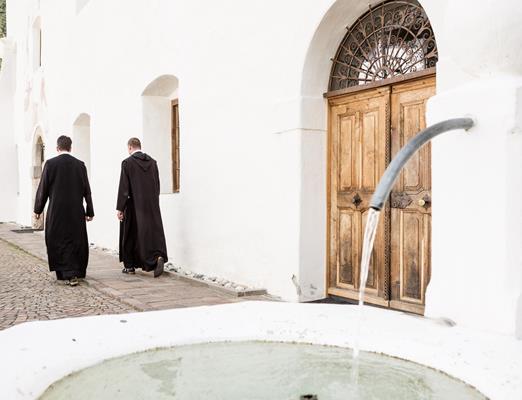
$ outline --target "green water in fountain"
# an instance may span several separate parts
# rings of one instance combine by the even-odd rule
[[[196,400],[200,399],[225,400],[299,400],[301,395],[316,394],[319,400],[392,399],[410,400],[429,399],[486,399],[480,393],[464,383],[434,370],[411,362],[371,353],[361,352],[358,358],[358,385],[352,379],[353,363],[351,349],[315,345],[262,342],[238,342],[191,345],[149,351],[115,358],[72,374],[55,383],[41,396],[40,400],[104,400],[171,399]]]

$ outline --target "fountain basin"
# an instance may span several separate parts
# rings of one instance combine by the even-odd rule
[[[437,371],[411,362],[372,353],[362,353],[355,361],[352,357],[352,350],[340,347],[268,342],[227,342],[181,346],[164,349],[157,349],[116,358],[72,374],[52,385],[40,399],[45,400],[119,400],[135,400],[151,398],[157,400],[183,399],[266,400],[293,400],[315,396],[322,400],[347,399],[357,400],[386,398],[406,400],[430,399],[435,400],[446,400],[452,398],[472,400],[486,400],[484,396],[466,384]]]
[[[16,326],[0,333],[0,367],[0,397],[11,399],[36,399],[53,383],[70,374],[109,359],[151,349],[203,343],[256,341],[306,343],[350,348],[355,342],[354,325],[357,320],[357,307],[319,304],[297,304],[262,302],[247,302],[234,304],[121,315],[89,317],[41,322],[32,322]],[[386,354],[433,368],[465,382],[492,399],[517,399],[522,391],[522,342],[512,337],[483,332],[472,331],[458,326],[453,327],[431,320],[398,312],[365,307],[360,344],[362,351]]]

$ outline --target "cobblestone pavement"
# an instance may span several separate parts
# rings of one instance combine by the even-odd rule
[[[88,286],[70,287],[56,281],[54,274],[50,273],[46,265],[39,259],[4,241],[0,240],[0,330],[22,322],[33,320],[45,320],[79,316],[122,313],[136,311],[134,308]]]
[[[252,296],[239,298],[201,283],[182,279],[172,274],[166,273],[155,279],[151,273],[138,272],[134,275],[124,275],[117,257],[102,251],[91,249],[86,280],[76,287],[70,287],[56,281],[55,274],[48,271],[43,233],[14,233],[19,226],[0,222],[0,330],[25,321],[54,319],[58,318],[143,311],[220,304],[253,300],[274,300],[269,296]]]

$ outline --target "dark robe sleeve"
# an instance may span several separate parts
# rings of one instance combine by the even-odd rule
[[[36,199],[35,197],[34,213],[38,215],[42,214],[44,208],[49,196],[49,173],[47,163],[44,166],[41,179],[37,190]]]
[[[157,162],[155,162],[154,164],[155,172],[154,170],[155,176],[156,190],[158,197],[160,194],[160,187],[159,172],[157,164]]]
[[[116,209],[123,212],[125,210],[126,204],[130,194],[130,185],[129,180],[126,169],[126,163],[127,162],[123,161],[121,166],[121,170],[119,186],[118,194],[117,199],[117,205]]]
[[[86,204],[86,211],[85,215],[89,217],[94,217],[94,212],[92,199],[90,186],[89,182],[86,168],[84,164],[82,164],[82,172],[84,184],[84,196]]]

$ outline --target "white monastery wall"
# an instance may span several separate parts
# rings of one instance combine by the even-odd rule
[[[318,270],[307,278],[314,294],[303,291],[303,296],[323,297],[324,291],[324,224],[302,228],[307,231],[320,230],[321,241],[314,246],[321,249],[318,256],[308,255],[310,247],[301,244],[300,199],[303,193],[318,190],[324,195],[324,171],[320,171],[318,180],[302,189],[301,150],[315,141],[322,147],[313,154],[324,165],[324,125],[317,135],[300,125],[298,107],[291,110],[290,123],[273,121],[280,102],[299,97],[300,71],[308,43],[300,38],[310,36],[317,16],[312,8],[302,10],[290,29],[288,19],[298,4],[227,2],[104,2],[91,0],[76,15],[76,8],[67,1],[41,1],[40,13],[43,32],[43,67],[36,73],[42,77],[46,100],[42,126],[47,157],[54,156],[54,140],[61,134],[79,135],[82,129],[74,122],[83,113],[90,115],[90,171],[96,218],[89,226],[90,239],[102,246],[117,248],[118,228],[114,207],[121,160],[126,156],[125,142],[131,136],[142,137],[147,150],[161,162],[166,147],[149,140],[142,127],[150,127],[150,115],[143,112],[151,104],[142,95],[147,85],[162,75],[174,75],[179,81],[179,107],[181,135],[181,193],[170,193],[168,178],[163,179],[164,192],[161,202],[169,251],[173,262],[191,270],[268,288],[272,293],[291,299],[299,298],[292,277],[300,278],[299,265],[313,262]],[[21,175],[29,174],[28,160],[33,144],[27,132],[32,124],[25,121],[27,112],[19,111],[17,118],[25,128],[19,131]],[[19,196],[18,221],[30,225],[32,186],[27,182]],[[19,6],[19,38],[25,40],[27,21],[37,17],[35,5],[28,1],[26,11]],[[324,197],[319,196],[309,203],[319,211],[324,222]],[[25,76],[34,82],[31,69],[26,66]],[[162,177],[170,177],[170,171],[161,170]]]
[[[476,126],[468,133],[451,133],[434,140],[432,150],[433,209],[432,252],[432,277],[427,291],[426,316],[444,316],[464,325],[515,335],[522,339],[522,217],[522,116],[521,112],[522,56],[519,50],[522,28],[518,22],[522,16],[518,1],[485,2],[479,7],[471,0],[450,3],[446,11],[443,33],[445,48],[445,66],[459,66],[452,77],[445,68],[438,69],[437,76],[446,84],[438,87],[438,95],[429,100],[428,123],[468,114],[476,118]],[[450,42],[450,38],[462,39]]]
[[[2,171],[2,178],[0,182],[0,221],[12,221],[16,220],[16,205],[18,186],[18,176],[16,168],[17,163],[16,154],[17,156],[13,116],[14,108],[14,100],[12,96],[14,92],[16,72],[16,65],[15,50],[10,42],[6,40],[0,40],[0,54],[3,59],[2,68],[0,71],[0,108],[1,112],[0,121],[0,128],[1,146],[3,150],[0,160],[0,171]]]
[[[53,155],[56,136],[75,133],[73,126],[82,113],[90,116],[90,155],[90,173],[96,218],[89,226],[90,240],[102,246],[117,248],[118,228],[114,209],[121,160],[126,157],[126,140],[133,135],[144,139],[145,150],[159,160],[164,189],[160,199],[171,261],[193,271],[263,287],[287,300],[306,300],[325,296],[326,201],[326,131],[327,103],[322,95],[327,89],[331,60],[347,27],[367,9],[366,0],[208,1],[41,0],[39,10],[37,0],[8,0],[9,35],[16,43],[16,86],[13,123],[19,160],[17,209],[11,212],[19,223],[30,224],[32,187],[30,177],[35,132],[38,125],[46,144],[46,158]],[[505,117],[514,122],[519,114],[514,104],[518,92],[505,88],[492,97],[505,111],[489,115],[483,103],[489,94],[467,90],[480,80],[459,56],[470,54],[469,43],[482,44],[467,32],[458,31],[464,20],[475,21],[473,34],[483,30],[483,23],[477,28],[476,13],[490,13],[490,3],[459,8],[449,1],[421,0],[435,31],[440,58],[437,68],[437,95],[429,105],[430,122],[460,113],[481,111],[473,137],[455,133],[436,140],[433,146],[433,280],[428,291],[427,314],[452,317],[459,323],[488,328],[480,310],[486,310],[505,332],[513,332],[514,308],[521,292],[520,258],[515,250],[522,236],[505,207],[519,199],[520,181],[515,170],[521,151],[514,136],[495,143],[483,130]],[[158,110],[178,95],[181,138],[181,192],[170,193],[170,172],[162,168],[165,147],[153,131],[169,124]],[[33,74],[32,26],[39,15],[43,32],[43,66]],[[176,92],[144,92],[152,82],[166,74],[177,79]],[[507,12],[520,9],[514,0],[504,0],[498,8]],[[470,108],[456,102],[466,93],[477,95]],[[475,249],[484,248],[488,234],[493,245],[483,258]],[[491,196],[498,212],[480,206]],[[480,62],[489,56],[487,52],[474,51]],[[519,32],[509,23],[508,32],[520,39]],[[2,186],[10,187],[13,177],[2,178]],[[489,78],[507,72],[493,68]],[[461,97],[453,96],[455,87],[461,87]],[[519,72],[509,71],[515,83]],[[508,305],[505,314],[496,307]],[[480,122],[486,114],[489,122]],[[494,274],[494,264],[501,272]]]

